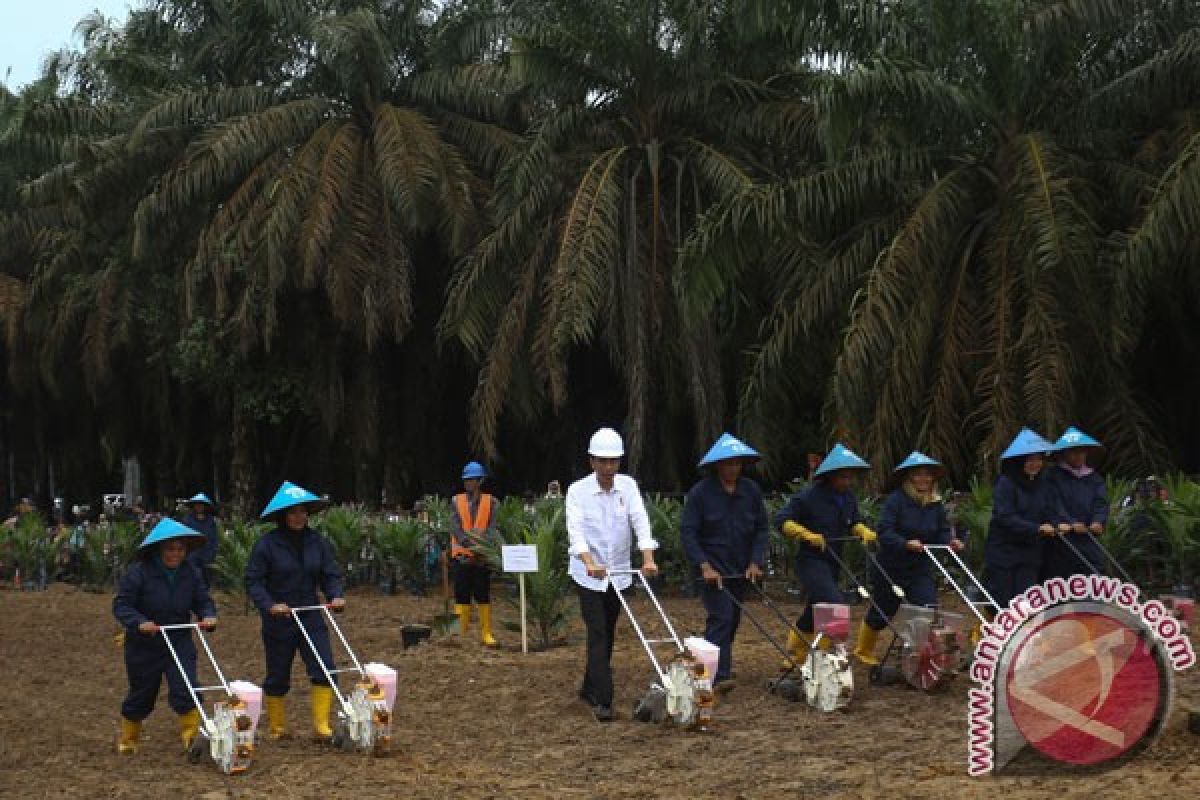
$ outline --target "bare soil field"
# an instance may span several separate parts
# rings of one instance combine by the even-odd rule
[[[406,622],[427,622],[443,609],[440,598],[383,597],[369,589],[351,593],[342,624],[361,658],[387,663],[400,671],[395,740],[390,756],[374,757],[335,751],[308,741],[308,684],[298,658],[288,707],[295,738],[281,742],[263,741],[250,773],[229,779],[209,764],[188,765],[178,743],[175,720],[163,697],[145,725],[140,753],[124,758],[114,752],[119,706],[126,684],[108,597],[59,584],[42,593],[0,592],[0,796],[18,798],[446,798],[946,798],[1157,798],[1200,798],[1200,737],[1187,732],[1185,709],[1200,706],[1200,669],[1179,675],[1177,700],[1165,735],[1133,761],[1103,772],[1008,775],[976,779],[966,776],[966,677],[934,696],[903,688],[870,686],[863,671],[856,672],[857,691],[849,711],[827,715],[767,693],[762,686],[776,673],[779,655],[743,620],[735,666],[739,686],[717,708],[718,732],[705,735],[638,723],[630,718],[631,706],[647,687],[651,669],[630,627],[622,620],[615,656],[618,720],[600,725],[576,697],[583,661],[582,629],[575,611],[567,645],[523,656],[516,632],[497,630],[501,648],[485,651],[474,638],[444,636],[403,651],[398,628]],[[263,671],[257,614],[242,612],[240,600],[218,595],[222,624],[211,640],[227,676],[261,683]],[[666,603],[680,631],[703,632],[703,615],[697,600],[670,597]],[[517,612],[498,598],[497,617],[511,622]]]

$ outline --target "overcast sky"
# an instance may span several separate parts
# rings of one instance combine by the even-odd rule
[[[143,0],[0,0],[0,79],[14,90],[34,79],[46,54],[69,45],[78,46],[79,42],[73,32],[78,20],[97,9],[106,16],[123,22],[130,8],[143,5]]]

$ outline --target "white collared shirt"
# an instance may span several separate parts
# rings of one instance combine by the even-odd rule
[[[606,492],[600,486],[594,473],[573,483],[567,490],[565,505],[570,558],[569,575],[582,587],[596,591],[607,591],[610,577],[597,579],[589,576],[580,555],[589,551],[595,563],[613,569],[630,569],[631,534],[635,534],[639,551],[657,549],[641,493],[635,480],[628,475],[615,474],[613,488]],[[618,575],[611,578],[614,587],[622,591],[632,583],[630,575]]]

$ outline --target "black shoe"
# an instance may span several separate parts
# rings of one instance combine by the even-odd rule
[[[578,691],[577,695],[580,700],[590,707],[598,705],[592,696],[587,692],[582,689]]]
[[[615,720],[615,714],[611,706],[597,704],[592,706],[591,710],[594,717],[598,722],[609,722]]]

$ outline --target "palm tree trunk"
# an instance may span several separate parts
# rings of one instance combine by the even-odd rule
[[[235,400],[233,404],[232,427],[232,461],[230,469],[231,494],[234,514],[237,518],[251,518],[255,487],[253,451],[253,424],[251,416],[243,404]]]

